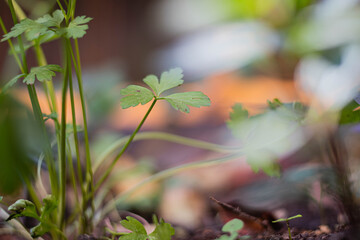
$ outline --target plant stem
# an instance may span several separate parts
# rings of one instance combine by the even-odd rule
[[[162,140],[175,143],[197,148],[203,149],[216,152],[223,153],[232,153],[241,151],[241,147],[232,147],[221,145],[216,144],[181,136],[173,134],[161,132],[141,132],[143,133],[138,133],[135,137],[133,141],[146,140]],[[93,172],[97,171],[100,165],[103,165],[104,163],[116,150],[127,142],[130,136],[126,136],[121,138],[115,142],[104,151],[98,158],[95,162],[93,168]]]
[[[118,195],[111,201],[106,204],[102,209],[102,216],[106,215],[115,208],[117,204],[123,201],[127,198],[132,194],[147,184],[165,179],[178,173],[188,170],[190,170],[218,165],[222,163],[237,159],[244,155],[241,153],[232,154],[224,157],[214,159],[206,160],[185,164],[162,171],[155,174],[145,179],[137,184],[133,187],[123,192]]]
[[[69,78],[70,73],[71,75],[71,61],[68,49],[66,47],[66,58],[65,71],[63,80],[62,95],[62,107],[61,114],[60,137],[60,159],[59,164],[60,186],[59,209],[59,222],[60,230],[63,230],[64,226],[65,201],[66,187],[66,100]]]
[[[125,144],[122,149],[117,155],[112,162],[110,166],[95,186],[95,191],[100,187],[103,182],[109,175],[113,169],[117,161],[122,155],[126,150],[142,126],[152,110],[157,101],[157,100],[155,97],[154,99],[148,110],[141,121],[137,127],[131,135],[128,140]]]
[[[289,224],[289,222],[290,221],[286,220],[286,224],[288,229],[289,239],[290,240],[292,240],[291,231]]]

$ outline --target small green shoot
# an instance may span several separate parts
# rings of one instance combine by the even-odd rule
[[[281,218],[271,222],[273,223],[282,222],[286,222],[286,223],[288,229],[289,239],[292,240],[291,231],[289,224],[289,221],[293,219],[302,217],[303,216],[299,214],[288,218]]]
[[[39,224],[34,227],[30,229],[30,233],[33,238],[42,236],[42,235],[53,230],[58,232],[58,227],[54,224],[53,224],[51,220],[51,216],[57,208],[57,201],[54,196],[48,195],[43,200],[43,205],[41,208],[41,212],[40,217],[37,212],[35,206],[31,201],[23,199],[18,200],[7,209],[11,212],[14,212],[5,220],[8,221],[20,217],[25,216],[34,218],[39,221]]]
[[[225,232],[229,233],[231,235],[227,235],[225,234],[223,235],[219,238],[215,240],[234,240],[238,238],[238,231],[240,231],[244,226],[244,224],[242,220],[235,218],[225,224],[222,228],[222,231]]]
[[[131,231],[130,233],[122,232],[119,233],[110,231],[108,228],[108,231],[114,236],[119,236],[120,234],[119,240],[135,240],[133,239],[140,240],[171,240],[171,235],[172,237],[175,233],[174,229],[169,223],[165,223],[162,219],[159,222],[155,216],[154,219],[154,223],[156,226],[155,230],[152,233],[148,234],[145,229],[143,225],[139,221],[132,217],[128,216],[128,217],[120,222],[122,226]]]

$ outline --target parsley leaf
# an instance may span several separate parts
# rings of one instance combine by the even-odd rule
[[[38,67],[33,67],[30,72],[24,79],[23,82],[27,84],[34,84],[35,80],[35,77],[38,81],[42,82],[46,80],[51,80],[54,75],[55,77],[55,72],[53,71],[61,72],[62,70],[62,68],[58,65],[51,64],[51,65],[40,66]]]
[[[131,233],[127,233],[126,235],[119,237],[119,240],[147,240],[147,233],[144,227],[139,221],[132,217],[128,216],[125,220],[123,220],[120,222],[123,227],[132,231]]]
[[[149,235],[149,239],[152,240],[171,240],[171,236],[175,234],[174,228],[168,223],[165,223],[164,220],[160,220],[160,223],[157,224],[155,230],[150,234]]]
[[[52,230],[57,228],[57,226],[50,221],[51,215],[56,209],[58,205],[58,203],[55,197],[51,195],[47,195],[43,200],[43,205],[41,208],[40,223],[34,227],[30,229],[30,233],[33,238],[39,237]]]
[[[148,89],[137,85],[129,85],[129,86],[121,90],[120,93],[124,96],[121,100],[121,105],[123,109],[136,106],[139,104],[143,105],[147,103],[153,99],[154,97],[153,93]]]
[[[92,19],[92,18],[84,16],[79,16],[74,19],[74,20],[70,22],[67,28],[61,29],[59,32],[61,36],[64,32],[67,38],[74,38],[74,39],[83,37],[86,33],[87,28],[88,30],[88,26],[86,23],[90,22]]]
[[[48,14],[35,20],[27,18],[18,23],[13,27],[9,33],[5,34],[3,39],[0,41],[5,41],[13,37],[17,37],[23,33],[25,33],[27,40],[31,41],[39,38],[40,36],[48,34],[53,35],[54,31],[49,27],[60,27],[61,22],[64,20],[64,16],[61,10],[57,10],[53,12],[52,16]]]
[[[183,78],[182,69],[178,68],[174,68],[166,72],[163,72],[160,78],[160,82],[158,79],[155,75],[150,75],[146,77],[143,81],[152,88],[156,95],[158,96],[163,92],[172,88],[176,87],[180,85],[184,82],[182,79]]]
[[[52,16],[48,14],[44,15],[44,16],[37,19],[36,22],[44,25],[47,27],[60,27],[60,25],[64,19],[64,16],[61,10],[57,10],[53,12]]]
[[[210,99],[204,94],[202,92],[197,91],[195,92],[174,93],[163,98],[170,103],[174,109],[179,110],[186,113],[189,113],[189,108],[187,105],[195,107],[208,106],[210,106]]]
[[[2,42],[14,37],[17,37],[23,33],[26,32],[26,37],[29,41],[33,40],[37,38],[41,35],[45,34],[48,30],[47,26],[44,25],[33,20],[26,18],[12,27],[10,32],[4,35],[3,39],[1,40]]]
[[[127,219],[120,221],[121,225],[127,229],[133,231],[130,233],[119,233],[124,236],[119,236],[119,240],[171,240],[171,236],[175,234],[174,228],[172,228],[170,224],[166,223],[162,220],[160,220],[160,223],[156,223],[156,227],[154,231],[148,235],[144,227],[139,221],[132,217],[129,216],[125,218]]]

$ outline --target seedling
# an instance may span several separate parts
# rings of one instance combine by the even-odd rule
[[[131,231],[132,232],[115,232],[107,228],[107,231],[111,234],[113,238],[116,236],[121,236],[117,239],[122,240],[130,240],[134,239],[141,240],[170,240],[175,233],[174,229],[169,223],[165,223],[163,219],[158,220],[156,216],[153,217],[154,223],[156,227],[153,232],[148,234],[145,229],[142,223],[132,217],[128,216],[128,217],[120,222],[123,227]]]
[[[281,218],[271,222],[275,223],[280,222],[284,222],[285,220],[288,229],[289,239],[292,240],[291,232],[289,224],[289,221],[293,219],[302,217],[303,216],[299,214],[288,218]]]
[[[215,240],[233,240],[237,239],[238,235],[238,231],[239,231],[244,227],[244,223],[242,220],[235,218],[225,224],[222,228],[222,231],[225,232],[229,233],[229,235],[225,234],[219,238]],[[239,239],[244,239],[246,238],[242,238],[248,236],[243,236]]]

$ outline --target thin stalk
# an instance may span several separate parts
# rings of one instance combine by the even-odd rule
[[[76,60],[72,48],[70,49],[73,62],[78,82],[79,91],[81,104],[82,112],[84,127],[85,149],[86,157],[86,173],[87,185],[89,186],[91,195],[94,195],[93,176],[91,159],[90,150],[89,138],[87,122],[86,108],[85,99],[83,88],[82,79],[80,56],[77,40],[75,38],[74,43],[75,46]]]
[[[57,113],[57,108],[55,92],[52,80],[46,80],[48,81],[44,81],[43,86],[45,92],[48,100],[49,107],[51,111]],[[35,52],[39,66],[43,66],[47,65],[47,61],[44,53],[41,47],[38,43],[35,43],[34,46]],[[56,119],[55,124],[59,125],[58,121]]]
[[[122,149],[117,155],[112,162],[110,166],[103,175],[95,186],[95,191],[99,188],[104,181],[109,175],[112,171],[117,161],[122,155],[126,150],[142,126],[152,110],[157,101],[157,100],[155,97],[154,99],[148,110],[141,121],[137,127],[131,135],[128,140],[125,144]]]
[[[85,99],[83,91],[81,69],[78,48],[76,50],[77,55],[78,59],[75,59],[74,53],[72,47],[70,40],[67,40],[67,46],[70,53],[73,64],[77,78],[78,82],[79,93],[80,97],[84,128],[85,151],[86,167],[86,173],[85,177],[86,181],[86,186],[89,190],[89,194],[87,194],[85,189],[83,197],[83,204],[82,208],[85,212],[89,199],[90,201],[92,210],[94,213],[94,208],[93,201],[91,200],[94,195],[93,176],[91,160],[89,139],[88,132],[87,120],[85,103]],[[91,229],[92,228],[91,223],[84,223],[83,228],[84,232],[86,228],[85,224],[89,225],[87,227]]]
[[[76,183],[75,172],[73,165],[72,158],[72,154],[70,146],[70,143],[68,139],[67,140],[67,149],[68,163],[70,175],[71,176],[70,178],[72,186],[74,190],[75,199],[76,205],[79,201],[78,190],[78,188]]]
[[[191,163],[185,164],[179,166],[164,170],[153,175],[145,179],[131,188],[121,193],[115,197],[113,201],[108,202],[102,209],[102,216],[106,216],[109,212],[113,210],[116,205],[122,202],[142,187],[150,183],[155,182],[162,180],[179,173],[187,170],[191,170],[218,165],[222,163],[237,159],[244,155],[241,153],[236,153],[223,157],[209,160],[205,160]]]
[[[161,132],[141,132],[143,133],[138,133],[135,137],[133,141],[146,140],[162,140],[179,144],[183,145],[207,150],[222,153],[230,153],[239,151],[240,147],[232,147],[221,145],[211,143],[204,141],[194,139],[173,134]],[[121,138],[108,147],[98,158],[95,162],[93,169],[94,174],[102,164],[103,165],[106,160],[119,148],[125,144],[128,140],[130,136],[126,136]]]
[[[290,240],[292,240],[291,230],[289,225],[289,221],[287,220],[286,220],[286,224],[288,229],[289,239]]]
[[[11,52],[12,53],[14,57],[16,62],[17,62],[19,69],[20,67],[21,72],[24,72],[24,70],[21,62],[17,53],[16,52],[11,40],[12,39],[8,39],[7,41],[9,45]],[[0,25],[4,34],[4,35],[8,33],[6,29],[2,19],[0,15]]]
[[[60,155],[61,157],[59,163],[60,186],[59,209],[59,222],[60,230],[63,230],[64,226],[65,201],[65,197],[66,191],[65,193],[66,183],[66,127],[66,101],[68,85],[69,80],[69,76],[71,73],[71,61],[69,53],[66,47],[66,59],[65,72],[63,81],[62,94],[62,107],[61,114],[60,137]]]
[[[78,131],[77,130],[76,117],[75,108],[74,95],[72,77],[70,74],[69,79],[70,99],[71,100],[72,120],[73,130],[73,134],[74,138],[76,155],[77,165],[77,171],[78,181],[81,189],[82,199],[82,206],[79,208],[82,209],[82,212],[85,212],[86,206],[86,192],[84,187],[83,176],[81,166],[81,161],[79,149]],[[81,232],[85,232],[86,226],[86,220],[84,214],[80,214],[80,220],[82,229]],[[76,173],[73,173],[73,177],[74,175]],[[78,200],[77,198],[77,202],[78,204]]]
[[[28,179],[24,179],[24,181],[28,190],[28,192],[36,207],[39,212],[40,214],[41,212],[41,207],[42,205],[38,197],[37,196],[35,191],[33,187]]]

